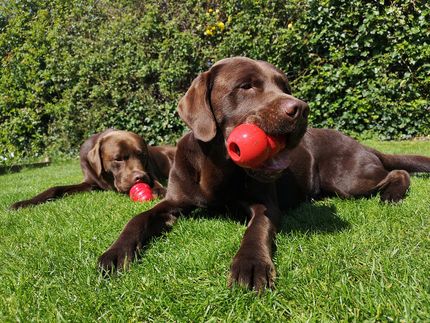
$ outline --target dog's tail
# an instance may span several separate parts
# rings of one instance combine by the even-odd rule
[[[373,149],[370,149],[381,161],[384,167],[389,171],[394,170],[404,170],[410,173],[421,172],[430,173],[430,157],[421,156],[417,155],[408,155],[386,154],[382,153]]]

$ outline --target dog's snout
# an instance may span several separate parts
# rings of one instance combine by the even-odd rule
[[[286,114],[289,118],[294,119],[295,119],[301,116],[306,119],[309,110],[308,105],[304,102],[298,99],[287,99],[289,100],[284,100],[281,104],[281,108]]]
[[[133,175],[133,182],[137,182],[140,181],[144,182],[148,182],[149,180],[148,176],[145,173],[141,172],[135,172]]]

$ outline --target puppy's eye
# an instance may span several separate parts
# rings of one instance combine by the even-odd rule
[[[239,88],[247,90],[252,88],[253,87],[252,82],[245,82],[241,84],[240,84]]]

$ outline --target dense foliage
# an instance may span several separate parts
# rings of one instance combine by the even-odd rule
[[[297,0],[287,1],[237,0],[233,1],[161,0],[51,0],[0,0],[0,162],[45,153],[74,153],[84,139],[92,133],[110,127],[132,130],[145,135],[150,143],[174,142],[186,128],[176,114],[176,103],[195,76],[222,57],[241,55],[270,61],[288,73],[295,95],[309,102],[312,110],[311,123],[315,126],[338,128],[355,135],[400,138],[430,134],[430,5],[424,0],[365,1],[361,0]]]

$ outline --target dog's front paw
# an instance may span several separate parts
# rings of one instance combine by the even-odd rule
[[[122,270],[127,268],[130,263],[135,257],[138,250],[135,244],[114,244],[105,252],[99,257],[98,262],[99,269],[105,274],[113,273],[118,270]]]
[[[233,260],[230,271],[230,276],[228,285],[231,287],[236,283],[240,285],[257,291],[258,292],[262,291],[266,288],[273,288],[276,273],[274,265],[270,257],[244,256],[237,254]]]

